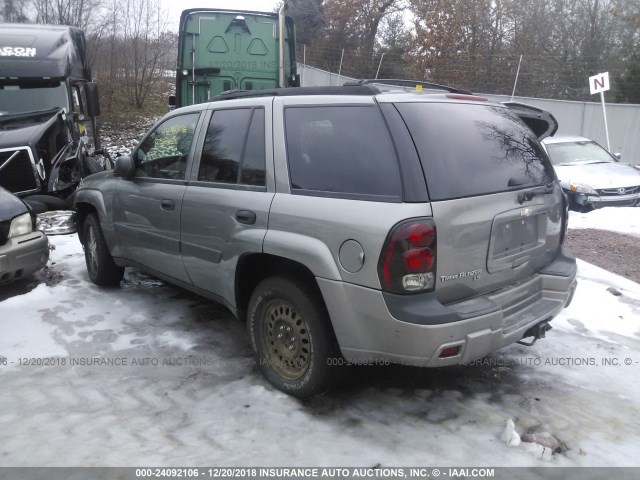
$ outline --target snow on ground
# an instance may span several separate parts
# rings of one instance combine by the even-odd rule
[[[586,213],[582,213],[571,211],[568,226],[573,229],[590,228],[613,231],[640,237],[640,208],[636,207],[607,207],[596,210]]]
[[[640,466],[640,387],[637,381],[640,364],[640,285],[579,261],[579,287],[571,306],[552,322],[554,329],[532,347],[513,345],[472,365],[435,369],[399,367],[353,367],[345,386],[330,394],[303,403],[273,389],[260,375],[249,352],[243,324],[221,307],[129,269],[120,289],[104,289],[94,286],[87,278],[82,250],[76,235],[49,237],[55,246],[48,275],[60,281],[48,287],[41,283],[28,292],[0,301],[0,466],[172,466],[217,465],[240,466],[370,466]],[[519,433],[549,432],[562,442],[564,451],[542,461],[520,448],[507,446],[499,437],[510,418]],[[622,295],[616,297],[606,289],[615,287]]]

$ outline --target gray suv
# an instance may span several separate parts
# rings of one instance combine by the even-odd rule
[[[396,363],[432,367],[468,362],[525,338],[543,338],[549,321],[570,303],[576,284],[576,261],[562,247],[567,222],[567,204],[548,158],[537,138],[553,133],[558,125],[549,113],[519,104],[497,104],[459,90],[394,92],[377,85],[363,83],[341,87],[303,88],[227,94],[207,103],[174,110],[156,124],[130,156],[119,157],[114,171],[98,173],[82,180],[75,202],[90,280],[99,285],[119,285],[125,266],[133,266],[227,306],[240,319],[246,320],[250,342],[260,369],[274,386],[299,398],[327,391],[339,378],[344,364]]]

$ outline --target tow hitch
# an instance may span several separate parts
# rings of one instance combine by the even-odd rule
[[[545,337],[546,332],[552,328],[548,321],[543,321],[528,329],[525,333],[522,338],[534,337],[531,342],[526,342],[521,340],[516,343],[526,346],[533,346],[538,339],[546,338]]]

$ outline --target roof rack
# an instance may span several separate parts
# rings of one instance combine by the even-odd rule
[[[340,86],[298,87],[281,88],[260,90],[230,90],[222,93],[217,96],[210,99],[209,101],[216,101],[245,98],[275,96],[329,95],[357,95],[370,96],[382,93],[381,89],[375,86],[377,84],[410,87],[422,86],[431,89],[436,89],[458,94],[472,95],[472,92],[465,90],[429,82],[397,79],[361,79],[363,80],[349,81]]]
[[[295,87],[271,89],[259,90],[232,90],[224,92],[215,97],[211,98],[210,101],[215,101],[244,98],[271,96],[290,96],[313,95],[356,95],[371,96],[381,93],[381,90],[373,85],[363,85],[352,85],[347,88],[340,86],[308,87]]]
[[[415,87],[420,86],[433,89],[437,89],[459,94],[472,95],[470,91],[447,86],[431,82],[423,81],[418,81],[399,79],[364,79],[360,80],[350,81],[343,84],[346,86],[361,86],[375,84],[391,85],[409,87]]]

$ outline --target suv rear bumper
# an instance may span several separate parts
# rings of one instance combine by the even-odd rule
[[[407,308],[403,308],[395,302],[390,309],[383,292],[347,283],[318,278],[319,285],[327,304],[334,329],[344,357],[352,363],[369,363],[390,362],[410,365],[436,367],[473,361],[512,343],[519,341],[530,327],[553,318],[570,303],[577,284],[576,277],[577,269],[574,257],[562,251],[553,263],[528,279],[478,297],[447,305],[436,303],[433,296],[423,303],[424,309],[420,312],[413,296],[404,296]],[[441,350],[449,347],[459,347],[458,355],[440,359]]]

